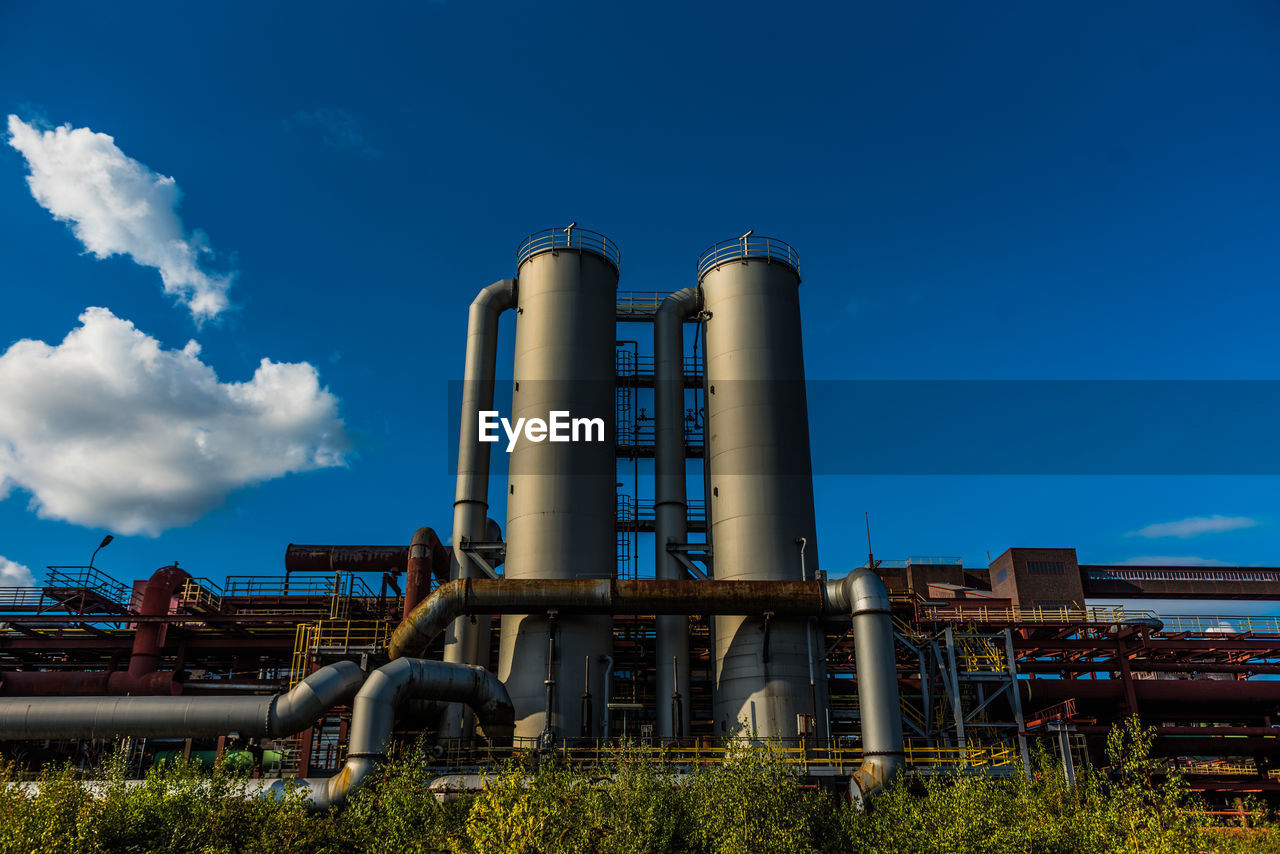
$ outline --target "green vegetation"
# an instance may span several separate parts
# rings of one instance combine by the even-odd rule
[[[1280,853],[1280,832],[1273,816],[1259,815],[1250,830],[1222,827],[1205,815],[1176,774],[1155,782],[1150,733],[1133,721],[1114,729],[1108,743],[1109,769],[1083,772],[1075,788],[1065,785],[1051,756],[1041,755],[1033,775],[1004,778],[977,776],[900,781],[874,798],[869,813],[853,811],[836,793],[803,787],[793,771],[765,746],[734,749],[725,763],[677,778],[642,748],[620,748],[608,768],[574,768],[555,763],[510,764],[495,773],[482,793],[439,803],[426,788],[435,775],[415,749],[390,764],[344,810],[310,814],[298,793],[281,800],[242,797],[243,775],[229,768],[174,764],[154,770],[142,784],[127,785],[119,759],[102,769],[103,789],[93,795],[70,768],[46,774],[38,796],[23,794],[11,768],[0,773],[0,852],[235,852],[453,852],[471,854],[551,854],[555,852],[746,854],[855,851],[876,854],[1111,854]]]

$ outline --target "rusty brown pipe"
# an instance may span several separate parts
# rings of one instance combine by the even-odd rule
[[[409,548],[403,545],[309,545],[292,543],[287,546],[285,558],[285,569],[287,573],[378,572],[398,572],[405,571]]]
[[[158,673],[166,625],[158,622],[137,623],[132,652],[127,671],[128,685],[117,679],[117,684],[125,688],[142,686],[145,680]],[[145,585],[139,611],[142,616],[162,616],[168,614],[173,597],[180,587],[192,578],[190,574],[174,565],[158,568]],[[172,674],[168,674],[173,694],[180,694],[180,685],[173,682]],[[119,693],[132,693],[126,690]]]
[[[440,586],[405,618],[393,633],[389,646],[390,658],[421,657],[434,639],[457,617],[473,614],[526,614],[555,610],[560,614],[645,614],[664,615],[687,614],[753,614],[771,612],[776,616],[815,616],[848,614],[828,599],[821,581],[737,581],[566,579],[467,579],[458,579]]]
[[[441,542],[435,531],[429,527],[421,527],[414,534],[408,550],[406,579],[402,619],[407,618],[427,594],[430,589],[430,580],[432,575],[442,579],[447,577],[449,570],[450,555]]]

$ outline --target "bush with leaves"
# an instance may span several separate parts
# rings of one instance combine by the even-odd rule
[[[36,795],[21,790],[13,767],[0,766],[0,854],[38,852],[208,852],[246,854],[448,851],[456,854],[554,854],[561,852],[733,854],[740,852],[862,852],[886,854],[1280,854],[1280,827],[1274,814],[1262,810],[1251,829],[1222,827],[1206,815],[1184,781],[1151,757],[1153,731],[1130,720],[1116,727],[1108,741],[1108,768],[1080,769],[1076,786],[1067,786],[1054,756],[1038,750],[1031,773],[900,778],[872,798],[869,812],[856,811],[834,793],[802,786],[796,769],[772,746],[733,741],[723,763],[675,772],[652,748],[620,747],[603,766],[575,767],[551,756],[510,762],[487,779],[484,791],[441,805],[427,787],[436,774],[419,744],[382,768],[340,811],[309,812],[300,788],[279,799],[254,797],[242,772],[178,763],[152,769],[143,781],[127,781],[122,757],[114,757],[89,785],[69,766],[45,772]]]
[[[339,819],[340,831],[344,843],[355,850],[372,854],[414,854],[452,850],[466,838],[466,818],[471,807],[470,798],[464,798],[440,803],[429,789],[430,783],[439,773],[429,768],[424,744],[420,740],[393,761],[385,765],[353,795]]]

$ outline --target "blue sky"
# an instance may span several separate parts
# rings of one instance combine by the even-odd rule
[[[243,4],[220,10],[181,4],[0,4],[0,105],[33,133],[30,151],[0,145],[0,340],[10,371],[1,374],[1,452],[0,556],[31,568],[84,561],[105,531],[132,527],[97,562],[124,579],[176,560],[197,575],[279,574],[286,542],[403,542],[422,523],[448,533],[454,484],[446,469],[448,383],[461,375],[466,308],[478,288],[514,272],[514,250],[525,233],[574,220],[608,235],[623,249],[622,290],[670,291],[691,284],[701,249],[750,228],[791,241],[802,257],[806,361],[811,379],[1279,379],[1280,222],[1280,11],[1273,3],[1015,4],[554,4]],[[863,560],[862,512],[870,511],[878,556],[957,555],[977,566],[1009,546],[1076,546],[1083,563],[1154,557],[1280,565],[1276,476],[863,476],[830,474],[816,480],[823,566],[834,572]],[[77,196],[77,180],[141,163],[144,197],[170,213],[121,236],[100,203]],[[44,205],[28,183],[31,151],[52,152],[43,132],[65,125],[82,134],[59,149]],[[192,300],[211,289],[230,305],[198,324]],[[24,338],[56,347],[98,306],[70,350],[7,349]],[[116,371],[116,398],[91,376],[98,357]],[[1226,521],[1139,535],[1146,526],[1218,517]],[[144,484],[150,497],[124,500],[120,484]],[[81,215],[83,238],[49,207]]]

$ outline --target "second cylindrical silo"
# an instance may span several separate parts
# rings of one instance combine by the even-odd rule
[[[714,550],[714,575],[719,580],[795,580],[814,577],[818,564],[798,286],[800,282],[796,254],[785,242],[750,236],[711,247],[698,264],[706,314],[706,463],[709,474],[710,541]],[[825,735],[826,690],[821,658],[821,638],[805,620],[777,619],[768,614],[714,617],[714,714],[717,733],[790,738],[800,734],[800,715],[812,715],[818,732]]]
[[[615,511],[616,497],[614,367],[615,318],[619,255],[615,246],[603,236],[572,227],[533,235],[522,247],[518,259],[518,292],[512,420],[568,421],[568,441],[554,441],[548,432],[539,442],[527,434],[510,449],[505,577],[513,579],[550,578],[612,578],[616,571]],[[599,735],[604,708],[604,658],[613,650],[610,618],[553,615],[504,616],[502,623],[498,677],[505,682],[516,709],[516,737]]]

